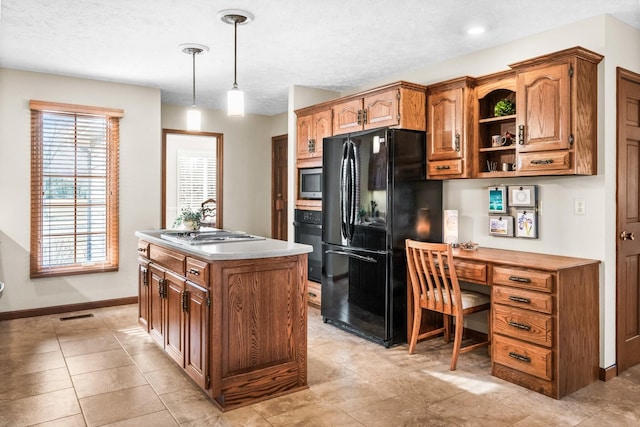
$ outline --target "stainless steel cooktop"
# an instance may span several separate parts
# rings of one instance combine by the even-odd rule
[[[208,230],[204,231],[166,231],[161,233],[161,238],[177,243],[193,245],[198,245],[231,242],[246,241],[265,240],[265,237],[256,236],[238,231],[216,230]]]

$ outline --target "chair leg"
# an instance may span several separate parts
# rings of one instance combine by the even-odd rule
[[[411,337],[409,345],[409,354],[413,354],[417,343],[418,337],[420,331],[422,310],[419,306],[416,308],[414,308],[413,325]]]
[[[454,344],[452,358],[450,368],[451,372],[452,371],[456,370],[456,366],[461,347],[462,338],[463,332],[463,320],[462,316],[456,316],[456,320],[454,340]]]
[[[450,343],[451,323],[452,318],[450,315],[444,314],[443,315],[444,338],[444,342],[446,343]]]

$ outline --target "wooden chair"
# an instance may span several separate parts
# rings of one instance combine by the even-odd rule
[[[464,315],[490,309],[490,297],[484,294],[460,289],[453,259],[451,245],[438,243],[427,243],[406,239],[407,264],[413,293],[413,327],[409,345],[409,354],[413,354],[418,340],[444,333],[445,342],[450,342],[450,325],[451,317],[455,318],[455,329],[453,355],[451,361],[450,370],[455,370],[459,354],[467,352],[482,346],[489,346],[490,330],[486,341],[461,347],[464,321]],[[420,334],[420,329],[423,310],[430,310],[444,314],[444,327]]]
[[[201,223],[202,226],[216,228],[216,199],[211,198],[204,201],[201,205],[202,216]]]

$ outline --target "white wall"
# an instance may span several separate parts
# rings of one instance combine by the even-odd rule
[[[598,68],[598,176],[450,180],[444,182],[444,209],[457,209],[459,213],[460,241],[472,240],[483,246],[588,258],[602,261],[600,272],[600,338],[601,344],[600,367],[608,367],[615,364],[616,314],[615,300],[616,190],[616,67],[621,66],[640,73],[640,32],[633,28],[611,17],[603,15],[578,22],[574,24],[437,64],[391,76],[381,76],[380,80],[366,87],[353,88],[340,94],[344,96],[399,80],[404,80],[426,85],[465,75],[480,76],[508,69],[508,64],[579,45],[606,56]],[[541,204],[539,215],[539,239],[532,240],[489,236],[487,232],[488,210],[486,188],[495,184],[512,185],[538,185]],[[586,200],[586,216],[576,216],[572,211],[575,197]],[[313,103],[326,100],[318,98]]]
[[[156,89],[5,69],[0,69],[0,280],[5,281],[6,287],[0,299],[0,312],[112,299],[137,295],[136,230],[159,228],[160,188],[160,91]],[[118,272],[35,279],[29,279],[30,223],[30,100],[37,100],[124,109],[124,116],[120,122],[120,267]]]

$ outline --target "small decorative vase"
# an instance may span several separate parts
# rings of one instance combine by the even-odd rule
[[[199,229],[199,227],[198,222],[185,220],[183,223],[184,228],[189,231],[194,231]]]

